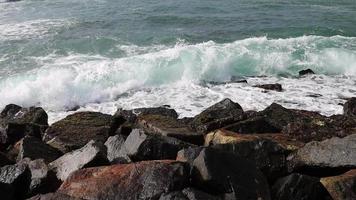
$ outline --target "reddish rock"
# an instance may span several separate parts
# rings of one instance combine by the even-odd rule
[[[80,170],[72,174],[61,186],[58,191],[76,198],[91,199],[153,199],[151,200],[159,199],[163,193],[183,189],[186,185],[189,179],[189,167],[185,164],[181,162],[165,160],[160,161],[146,161],[129,164],[123,164],[92,168]]]
[[[337,176],[321,178],[321,180],[320,181],[332,197],[335,200],[347,200],[356,199],[356,169],[354,169],[342,174]]]

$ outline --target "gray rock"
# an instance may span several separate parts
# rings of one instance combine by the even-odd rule
[[[23,163],[18,163],[20,164],[11,165],[7,165],[1,168],[0,169],[0,182],[3,186],[2,185],[3,189],[4,187],[11,191],[12,189],[10,188],[13,188],[14,195],[15,199],[23,199],[27,193],[30,184],[31,176],[30,171],[27,166],[27,165]]]
[[[106,155],[106,148],[101,142],[97,142],[93,141],[88,142],[85,146],[81,148],[66,154],[54,161],[49,164],[50,169],[55,171],[58,178],[63,181],[73,172],[83,168],[107,164],[108,163]]]
[[[105,145],[107,149],[107,157],[110,162],[115,163],[129,163],[130,161],[130,159],[125,154],[121,153],[121,149],[123,146],[125,142],[125,140],[123,136],[118,134],[108,138],[108,139],[105,143]]]

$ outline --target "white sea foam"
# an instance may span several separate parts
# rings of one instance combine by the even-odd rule
[[[318,111],[326,115],[341,113],[343,108],[338,104],[344,102],[343,98],[356,95],[355,87],[356,65],[356,38],[350,38],[338,36],[331,37],[306,36],[295,38],[270,40],[265,37],[240,40],[232,43],[218,44],[212,41],[194,45],[180,44],[168,49],[158,50],[149,49],[150,53],[142,53],[142,49],[135,47],[132,56],[121,58],[110,58],[99,56],[73,54],[69,56],[61,57],[53,54],[46,57],[33,58],[43,67],[37,69],[0,80],[0,108],[9,103],[15,103],[26,106],[37,105],[43,106],[49,111],[52,122],[68,114],[65,110],[78,105],[84,110],[95,110],[108,113],[112,113],[119,107],[129,108],[155,106],[166,104],[171,104],[182,116],[193,116],[208,106],[226,97],[230,98],[240,103],[244,109],[261,110],[273,102],[277,102],[287,107],[308,109]],[[246,75],[267,75],[267,78],[248,78],[249,84],[234,84],[218,85],[207,87],[200,84],[203,80],[214,81],[224,81],[229,80],[231,76],[243,76]],[[258,83],[275,83],[280,82],[286,90],[282,92],[267,92],[251,86]],[[283,75],[296,75],[298,70],[311,68],[321,75],[298,79]],[[315,94],[322,95],[315,99]],[[127,46],[123,48],[132,48]]]

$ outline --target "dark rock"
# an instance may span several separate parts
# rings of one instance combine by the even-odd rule
[[[159,200],[222,200],[222,198],[220,197],[214,196],[199,190],[192,188],[186,188],[181,191],[174,191],[167,194],[163,194],[160,198]]]
[[[60,182],[57,178],[54,172],[49,170],[47,165],[43,159],[39,159],[35,160],[32,161],[26,158],[26,159],[20,162],[25,163],[26,163],[31,173],[31,181],[29,186],[28,195],[26,196],[32,196],[39,193],[44,193],[53,192],[60,186]]]
[[[127,155],[130,159],[134,161],[149,160],[175,159],[179,150],[192,146],[191,144],[186,143],[174,138],[157,135],[151,135],[145,134],[142,130],[138,129],[134,129],[131,133],[126,140],[122,149],[121,150],[121,154]]]
[[[194,144],[199,145],[203,144],[204,140],[204,136],[202,133],[198,133],[190,128],[190,127],[182,123],[176,119],[171,117],[164,116],[158,115],[140,115],[138,118],[138,126],[140,126],[144,131],[148,133],[161,135],[164,136],[173,137],[181,140],[187,142]]]
[[[299,76],[302,76],[311,74],[315,74],[315,72],[314,71],[310,69],[305,69],[307,70],[303,70],[299,71]]]
[[[30,184],[31,176],[30,171],[27,166],[27,165],[23,163],[18,163],[20,164],[11,165],[7,165],[1,168],[0,169],[0,182],[3,186],[3,188],[6,187],[6,190],[11,190],[11,188],[13,188],[14,194],[15,199],[23,199],[27,193]]]
[[[356,169],[354,169],[342,174],[337,176],[321,178],[321,180],[320,181],[332,197],[334,199],[356,199]]]
[[[127,155],[121,153],[121,149],[123,146],[125,142],[125,140],[122,135],[116,135],[108,138],[108,139],[105,143],[105,145],[107,149],[107,156],[108,160],[112,163],[129,163],[130,161],[130,160],[127,156]]]
[[[263,134],[259,135],[253,134],[238,134],[221,130],[219,130],[208,134],[206,137],[205,145],[225,151],[230,152],[254,163],[265,175],[268,179],[272,182],[278,178],[287,175],[287,164],[286,159],[288,155],[291,151],[303,145],[282,134]]]
[[[261,89],[270,90],[274,90],[280,92],[282,91],[282,85],[277,83],[275,84],[268,84],[256,85],[253,87],[263,88]]]
[[[229,99],[225,99],[211,106],[196,116],[194,118],[192,125],[198,132],[202,133],[206,133],[213,130],[223,127],[227,125],[235,122],[244,119],[244,114],[243,110],[239,104],[234,102]]]
[[[351,98],[345,103],[343,107],[344,113],[344,115],[352,117],[356,117],[356,97],[352,97],[354,98]]]
[[[158,199],[161,200],[190,200],[180,191],[173,191],[173,192],[162,194],[160,198]]]
[[[356,168],[356,134],[341,138],[336,138],[336,137],[320,142],[312,142],[308,143],[302,148],[297,151],[288,157],[290,168],[292,170],[306,170],[311,171],[315,170],[316,173],[322,173],[323,169],[327,170],[331,168],[339,169],[350,168]]]
[[[14,198],[14,188],[10,185],[0,182],[0,196],[2,200],[13,200]]]
[[[247,83],[247,80],[242,77],[234,76],[233,75],[230,79],[230,82],[235,83]]]
[[[196,186],[205,191],[218,194],[225,193],[230,193],[237,199],[270,199],[269,188],[266,180],[262,173],[258,170],[254,164],[238,156],[225,152],[213,149],[205,148],[200,153],[193,163],[194,169],[194,174],[193,179]]]
[[[137,115],[158,115],[170,117],[174,118],[178,118],[178,116],[177,112],[173,109],[172,109],[165,107],[153,107],[151,108],[141,108],[133,109],[133,113],[135,113]]]
[[[329,195],[325,189],[319,181],[319,178],[309,176],[300,174],[292,174],[288,176],[280,179],[273,185],[272,190],[272,199],[277,200],[301,200],[301,199],[305,200],[328,199]]]
[[[193,162],[197,156],[198,157],[200,153],[205,147],[189,147],[181,150],[177,153],[177,157],[176,160],[184,162],[193,163]]]
[[[30,136],[25,136],[19,143],[19,153],[17,157],[17,161],[19,161],[25,158],[29,158],[32,160],[39,159],[43,158],[46,163],[48,163],[53,161],[62,155],[62,153],[56,149],[48,145],[41,140],[37,138]]]
[[[104,165],[108,163],[106,153],[106,147],[100,142],[96,142],[91,139],[85,146],[81,148],[66,154],[54,161],[49,164],[50,169],[56,172],[57,178],[63,181],[73,172],[86,167],[91,167],[95,166]]]
[[[238,122],[224,127],[224,129],[238,133],[243,134],[262,133],[280,133],[281,131],[279,128],[274,126],[270,121],[262,117],[256,117],[249,119]]]
[[[32,197],[26,200],[82,200],[84,199],[72,197],[68,195],[59,193],[48,193],[46,194],[39,194]]]
[[[164,160],[166,161],[146,161],[129,164],[123,164],[92,168],[81,170],[73,173],[61,186],[58,192],[70,195],[72,197],[88,199],[148,199],[157,200],[162,194],[183,189],[187,184],[189,180],[189,168],[186,163]]]
[[[41,125],[48,125],[48,117],[46,112],[40,107],[35,107],[23,108],[17,105],[12,104],[8,104],[0,114],[1,122],[5,122],[10,123],[8,122],[19,123],[31,123]]]
[[[58,149],[64,153],[83,147],[86,144],[91,140],[101,141],[103,144],[109,136],[109,132],[111,129],[112,117],[113,116],[96,112],[79,112],[68,116],[60,121],[54,123],[47,129],[43,139],[50,145]]]
[[[6,165],[10,165],[14,163],[6,156],[7,155],[1,152],[0,153],[0,167],[2,167]]]

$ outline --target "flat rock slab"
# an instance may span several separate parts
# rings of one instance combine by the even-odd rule
[[[153,199],[151,200],[159,199],[162,194],[166,192],[183,189],[186,185],[189,179],[189,167],[184,163],[176,161],[163,160],[161,161],[145,161],[136,163],[128,164],[111,165],[111,166],[91,168],[80,170],[72,174],[61,186],[58,191],[76,198],[91,199]]]
[[[112,117],[111,115],[104,114],[96,112],[77,112],[59,121],[54,123],[47,129],[43,139],[50,145],[58,149],[64,153],[83,147],[86,144],[91,140],[100,141],[104,143],[107,139],[109,137],[109,133],[111,129]]]
[[[341,200],[356,199],[356,169],[354,169],[342,174],[337,176],[321,178],[321,180],[320,181],[332,197],[334,199]]]
[[[356,168],[356,134],[341,138],[336,137],[319,142],[312,142],[308,143],[293,154],[288,157],[290,168],[295,170],[302,169],[313,169],[320,170],[324,168],[334,168],[338,169],[343,168]]]
[[[145,130],[145,132],[162,135],[163,136],[167,136],[176,138],[189,143],[200,145],[202,144],[204,139],[204,135],[193,130],[188,126],[187,125],[182,123],[178,120],[174,118],[165,116],[157,115],[140,115],[138,118],[138,125]]]
[[[108,163],[106,155],[106,149],[104,145],[100,142],[96,142],[92,140],[90,142],[80,149],[73,151],[62,156],[49,164],[50,169],[54,170],[56,172],[58,179],[64,181],[72,172],[76,171],[85,167],[89,167],[101,165]]]

